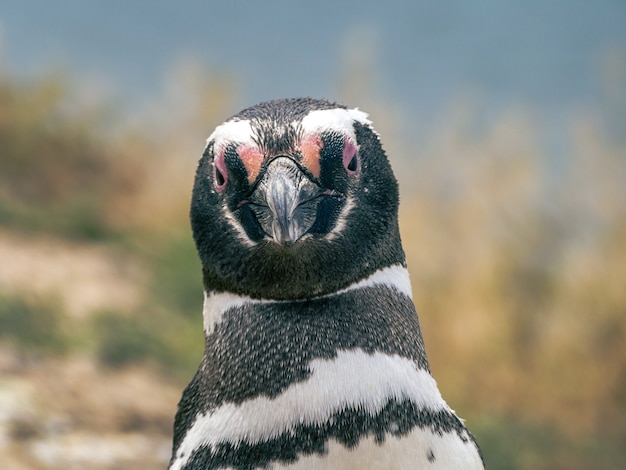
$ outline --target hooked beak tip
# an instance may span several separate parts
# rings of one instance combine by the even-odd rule
[[[272,162],[253,193],[253,197],[257,202],[255,213],[262,228],[273,241],[281,245],[291,245],[301,238],[313,225],[317,217],[318,202],[316,196],[322,194],[321,188],[313,182],[300,170],[295,162],[286,156]]]

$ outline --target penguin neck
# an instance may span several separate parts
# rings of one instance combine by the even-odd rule
[[[412,299],[409,276],[405,266],[398,264],[381,268],[368,277],[332,294],[300,300],[255,299],[227,292],[210,292],[206,294],[204,312],[206,345],[199,381],[212,395],[207,397],[207,408],[217,406],[224,402],[240,403],[260,395],[271,397],[280,395],[293,384],[310,378],[314,361],[332,361],[345,352],[362,353],[371,358],[378,354],[410,361],[416,369],[430,372],[418,319]]]
[[[412,291],[409,273],[405,265],[395,264],[377,270],[367,278],[352,284],[345,288],[329,294],[308,298],[292,300],[259,299],[234,293],[213,291],[205,287],[204,296],[203,317],[205,337],[211,335],[221,321],[225,312],[238,307],[273,304],[278,305],[287,305],[291,304],[295,306],[311,302],[338,297],[351,292],[379,286],[391,289],[400,295],[412,300]],[[380,303],[387,303],[386,299],[380,299]]]

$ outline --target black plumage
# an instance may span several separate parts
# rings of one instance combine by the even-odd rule
[[[477,447],[458,417],[441,398],[430,372],[413,300],[398,225],[398,186],[378,136],[364,113],[323,100],[293,99],[266,102],[242,111],[219,126],[209,139],[197,169],[191,205],[191,226],[202,264],[205,293],[205,354],[195,376],[183,394],[175,422],[171,470],[221,468],[249,469],[302,464],[307,468],[352,468],[361,465],[389,468],[483,468]],[[394,449],[394,456],[384,456],[385,449]]]

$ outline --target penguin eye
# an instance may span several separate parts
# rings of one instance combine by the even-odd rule
[[[216,166],[215,169],[215,185],[218,190],[222,190],[225,188],[226,184],[226,178],[222,173]]]
[[[347,171],[352,173],[356,173],[358,167],[357,154],[355,154],[350,161],[346,167]]]
[[[348,174],[353,176],[358,174],[360,169],[360,161],[356,145],[349,141],[344,145],[343,156],[343,164]]]
[[[215,159],[214,164],[214,184],[217,190],[220,191],[224,190],[227,184],[228,180],[228,175],[225,163],[224,157],[224,153],[222,150]]]

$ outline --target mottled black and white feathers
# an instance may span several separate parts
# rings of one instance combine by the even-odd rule
[[[191,225],[202,264],[205,293],[204,318],[206,349],[199,370],[183,394],[176,418],[170,470],[271,468],[483,469],[477,445],[462,423],[443,400],[429,370],[398,229],[398,186],[378,137],[365,113],[322,100],[291,99],[268,102],[246,109],[216,128],[209,138],[198,167],[191,204]]]

